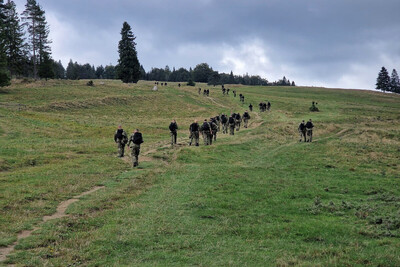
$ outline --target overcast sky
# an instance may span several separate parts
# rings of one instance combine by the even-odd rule
[[[383,65],[391,72],[393,68],[400,70],[400,0],[394,0],[174,0],[115,0],[111,1],[99,0],[36,0],[45,10],[50,29],[53,58],[62,61],[65,68],[70,59],[82,64],[87,63],[98,65],[116,64],[118,59],[117,45],[120,39],[120,32],[124,20],[130,24],[136,37],[138,56],[140,62],[148,72],[153,67],[195,67],[198,63],[206,62],[215,70],[237,74],[258,74],[272,82],[285,76],[299,85],[306,85],[342,88],[373,89],[380,69]],[[23,10],[26,0],[15,0],[20,14]]]

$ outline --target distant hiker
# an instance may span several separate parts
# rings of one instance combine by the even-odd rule
[[[241,130],[240,129],[240,127],[242,119],[240,114],[238,112],[235,117],[236,132],[237,131]]]
[[[244,95],[242,95],[240,99],[241,102],[244,103]]]
[[[300,135],[300,139],[299,142],[301,142],[304,137],[304,142],[306,142],[306,125],[304,120],[301,120],[303,121],[299,124],[298,129]]]
[[[305,126],[306,126],[307,140],[307,142],[312,142],[313,128],[314,126],[311,119],[310,118],[308,122],[307,122]]]
[[[263,104],[261,101],[259,104],[259,108],[260,112],[263,112]]]
[[[207,89],[207,96],[209,96],[210,91],[211,90]]]
[[[167,86],[167,82],[165,82],[165,86]]]
[[[230,89],[228,87],[227,91],[227,95],[229,95],[229,93]]]
[[[121,125],[119,125],[114,135],[114,140],[116,144],[117,142],[118,152],[118,157],[122,157],[124,156],[124,152],[125,146],[128,141],[127,133],[123,130]]]
[[[165,83],[161,83],[161,86],[165,85],[163,84]]]
[[[268,101],[266,108],[269,112],[270,111],[271,105],[272,104]]]
[[[140,133],[138,129],[135,129],[129,139],[128,148],[129,150],[129,146],[132,150],[131,151],[132,161],[133,167],[137,167],[138,165],[138,159],[140,151],[140,146],[143,142],[143,138],[141,133]]]
[[[211,143],[212,130],[210,125],[208,121],[207,123],[207,119],[205,119],[201,127],[200,128],[200,132],[202,133],[204,142],[204,145],[210,145]]]
[[[212,136],[211,137],[210,144],[212,144],[212,140],[216,141],[217,134],[218,130],[217,122],[215,118],[210,118],[210,123]]]
[[[199,146],[199,132],[200,128],[198,123],[197,120],[193,120],[195,121],[190,125],[189,129],[190,133],[190,141],[189,145],[191,146],[193,142],[193,140],[195,141],[195,145],[198,146]]]
[[[177,134],[178,126],[176,122],[176,120],[172,120],[171,124],[170,122],[169,128],[171,136],[171,145],[172,145],[176,144],[177,140]]]
[[[248,112],[249,111],[245,111],[243,115],[244,128],[247,128],[248,126],[248,122],[250,118],[250,116]]]
[[[263,106],[263,111],[264,113],[267,109],[267,105],[264,101]]]
[[[226,89],[224,88],[222,88],[223,95],[225,95],[226,91]]]
[[[201,92],[201,88],[198,88],[198,93],[200,96]]]
[[[233,92],[234,97],[236,97],[236,90],[231,91]]]
[[[253,111],[253,107],[251,103],[249,106],[250,113],[251,112]]]
[[[229,127],[230,133],[230,135],[234,135],[235,127],[235,120],[233,116],[230,116],[228,120]]]
[[[227,134],[228,132],[228,118],[224,113],[221,115],[221,119],[222,129],[223,134]]]
[[[181,87],[181,85],[182,84],[178,83],[178,87]]]

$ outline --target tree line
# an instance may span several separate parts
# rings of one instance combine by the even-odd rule
[[[61,62],[53,60],[51,56],[51,42],[48,38],[50,30],[46,20],[44,9],[34,0],[27,0],[24,10],[20,17],[17,12],[15,2],[8,0],[4,4],[4,0],[0,0],[0,86],[9,85],[11,78],[19,78],[26,77],[36,79],[40,78],[45,79],[51,78],[60,79],[120,79],[124,82],[136,82],[140,79],[171,82],[187,82],[191,84],[198,82],[206,83],[210,85],[231,84],[258,85],[272,85],[295,86],[294,81],[290,81],[285,77],[272,83],[258,75],[234,75],[232,71],[228,74],[216,71],[206,63],[199,63],[194,69],[188,68],[170,69],[168,65],[164,68],[152,68],[147,73],[139,62],[136,50],[135,37],[129,24],[125,21],[121,30],[121,39],[118,44],[119,60],[115,66],[111,64],[105,66],[101,65],[96,67],[88,63],[80,64],[71,60],[65,69]]]
[[[382,90],[383,92],[390,91],[388,92],[400,93],[400,82],[398,74],[395,68],[392,72],[390,77],[389,74],[386,68],[382,67],[379,73],[377,78],[376,89]]]
[[[4,4],[4,0],[0,0],[0,84],[9,84],[11,77],[19,77],[46,78],[59,78],[63,77],[63,68],[60,61],[56,62],[51,57],[51,41],[48,36],[50,31],[47,23],[44,9],[34,0],[26,0],[25,8],[20,17],[16,9],[16,4],[9,0]]]

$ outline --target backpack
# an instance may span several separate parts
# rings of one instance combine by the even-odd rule
[[[232,124],[236,123],[235,122],[234,118],[232,117],[229,118],[229,123]]]
[[[144,142],[142,136],[142,134],[138,132],[136,132],[133,136],[132,140],[134,144],[140,145],[140,144]]]
[[[210,130],[210,126],[208,122],[204,122],[202,126],[203,131],[209,131]]]
[[[244,119],[245,118],[250,118],[249,114],[246,112],[243,114]]]
[[[115,135],[115,138],[118,139],[122,140],[123,138],[123,129],[118,129]]]
[[[226,116],[222,116],[221,119],[222,123],[224,123],[224,125],[227,121],[227,117]]]
[[[240,114],[236,114],[236,120],[240,120],[241,118]]]

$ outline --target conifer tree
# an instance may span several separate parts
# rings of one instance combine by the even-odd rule
[[[135,83],[141,78],[140,65],[137,56],[135,39],[137,38],[132,34],[131,26],[126,22],[124,22],[121,32],[121,39],[118,46],[119,57],[118,64],[119,62],[118,72],[119,78],[125,83],[131,82]]]
[[[384,67],[383,66],[380,72],[379,72],[376,85],[376,89],[379,89],[385,92],[386,90],[387,92],[390,88],[390,78],[387,69]]]
[[[16,11],[16,6],[13,1],[9,1],[6,5],[7,9],[6,18],[4,29],[5,29],[4,44],[5,53],[6,55],[8,68],[10,72],[11,76],[17,75],[21,75],[23,72],[23,68],[26,61],[26,54],[27,56],[26,46],[24,42],[24,34],[22,25],[20,24],[20,20]]]
[[[45,63],[51,56],[51,50],[49,45],[52,41],[48,40],[49,28],[47,24],[45,16],[45,12],[35,0],[27,0],[27,4],[25,6],[26,10],[22,13],[23,17],[24,25],[27,29],[29,37],[29,48],[31,53],[33,68],[33,75],[36,80],[38,71],[38,65],[47,64]]]
[[[0,87],[7,86],[10,84],[10,77],[7,68],[7,62],[4,49],[4,44],[3,40],[5,40],[5,33],[4,29],[6,18],[5,13],[6,15],[7,9],[7,8],[4,4],[3,0],[0,0]]]
[[[390,83],[390,90],[391,92],[400,93],[400,80],[397,72],[396,69],[393,69],[391,76]]]

